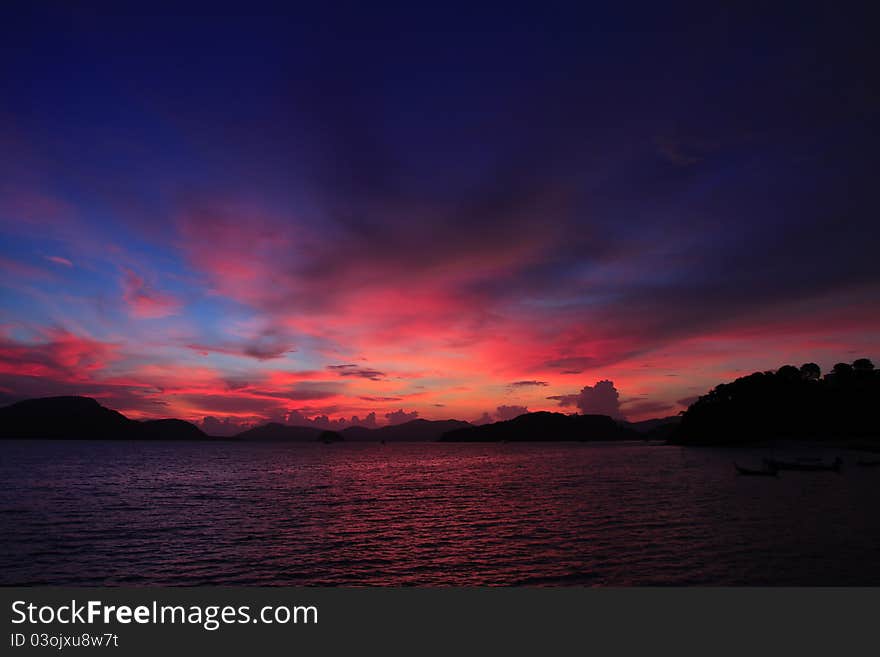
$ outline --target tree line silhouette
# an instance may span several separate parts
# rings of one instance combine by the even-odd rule
[[[800,368],[787,364],[774,371],[757,372],[717,386],[701,397],[684,412],[672,441],[687,444],[723,444],[751,442],[776,438],[829,439],[880,439],[880,372],[868,358],[860,358],[851,363],[837,363],[824,377],[817,363],[805,363]]]

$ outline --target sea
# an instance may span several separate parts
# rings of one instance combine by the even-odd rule
[[[548,586],[880,585],[880,468],[857,466],[857,453],[809,446],[766,449],[693,448],[632,443],[519,443],[497,444],[389,443],[330,444],[294,443],[66,441],[2,441],[0,451],[0,585],[85,585]],[[831,460],[838,455],[845,461],[841,472],[781,472],[778,477],[737,476],[733,463],[759,468],[763,457]]]

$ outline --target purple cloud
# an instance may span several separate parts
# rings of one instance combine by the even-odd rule
[[[558,402],[561,407],[576,406],[582,414],[592,414],[607,415],[614,418],[622,418],[618,391],[611,380],[600,380],[593,386],[584,386],[580,392],[573,394],[552,396],[547,398]]]

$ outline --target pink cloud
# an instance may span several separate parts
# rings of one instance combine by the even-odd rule
[[[643,303],[566,303],[592,290],[571,271],[551,294],[525,276],[557,236],[530,233],[482,235],[482,244],[459,225],[456,233],[429,221],[437,235],[395,219],[359,242],[347,225],[292,220],[246,204],[214,202],[185,207],[176,219],[179,249],[194,279],[205,282],[209,294],[259,320],[215,338],[193,332],[173,337],[163,333],[145,361],[183,359],[179,372],[106,358],[102,364],[78,368],[99,384],[119,385],[167,404],[163,412],[189,416],[268,418],[296,412],[309,419],[323,413],[334,419],[371,412],[390,417],[435,417],[441,407],[445,416],[473,418],[490,408],[556,409],[563,396],[580,398],[584,381],[610,380],[631,399],[622,405],[629,417],[661,410],[751,368],[773,367],[785,361],[818,360],[857,345],[879,345],[864,328],[880,326],[872,289],[851,297],[815,298],[707,319],[696,311],[684,318],[645,311]],[[145,281],[136,263],[123,272],[123,298],[133,318],[164,317],[184,311],[180,300]],[[70,377],[58,358],[77,359],[52,346],[56,358],[41,358],[35,345],[22,346],[29,354],[11,369],[37,376]],[[572,400],[569,408],[599,413],[598,406]],[[206,364],[206,372],[196,372],[191,363]],[[229,371],[209,371],[218,362]],[[327,387],[328,378],[346,387]],[[217,355],[243,357],[238,362]],[[408,410],[395,408],[404,399]]]
[[[157,291],[135,272],[129,269],[125,269],[122,281],[123,291],[123,298],[132,316],[141,319],[161,318],[179,313],[181,309],[181,302],[171,295]]]
[[[0,341],[0,372],[32,376],[42,376],[58,378],[65,380],[83,380],[89,373],[103,370],[118,357],[118,345],[99,341],[72,333],[62,328],[50,328],[43,331],[39,339],[33,342],[16,341],[7,337]]]
[[[60,256],[52,255],[46,255],[45,259],[55,264],[67,267],[73,267],[73,263],[68,259]]]
[[[385,413],[385,417],[389,425],[401,424],[418,418],[420,414],[416,411],[407,412],[402,409],[397,409],[399,410]]]

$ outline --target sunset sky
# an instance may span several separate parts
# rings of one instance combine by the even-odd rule
[[[543,2],[530,12],[507,6],[410,3],[381,11],[368,2],[296,9],[290,15],[259,13],[259,3],[244,3],[254,15],[165,15],[69,9],[69,3],[10,3],[0,11],[0,403],[55,394],[86,394],[133,417],[214,418],[205,426],[218,431],[269,419],[301,423],[316,417],[381,424],[418,418],[501,419],[528,409],[614,413],[632,420],[675,414],[714,384],[749,372],[814,360],[824,368],[862,356],[880,360],[880,276],[877,161],[880,138],[874,24],[863,15],[834,13],[834,5],[754,10],[667,7],[666,2],[599,8]]]

